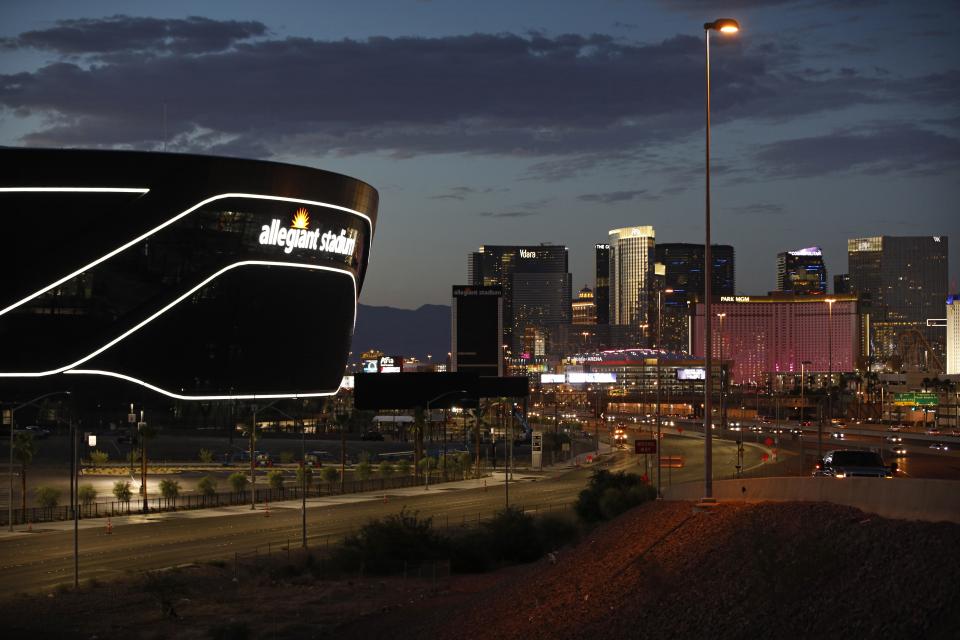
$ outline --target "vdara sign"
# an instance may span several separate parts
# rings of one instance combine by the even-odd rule
[[[270,225],[263,225],[258,244],[284,247],[284,254],[290,254],[294,248],[306,249],[343,255],[352,255],[355,249],[357,232],[351,228],[349,236],[346,229],[341,229],[339,236],[335,232],[329,231],[321,234],[321,229],[309,230],[310,221],[308,211],[304,208],[299,208],[295,214],[289,228],[282,226],[281,219],[273,219]]]

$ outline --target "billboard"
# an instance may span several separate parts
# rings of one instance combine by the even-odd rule
[[[705,380],[705,369],[701,367],[699,368],[678,368],[676,371],[676,380]]]
[[[566,379],[565,374],[561,374],[541,373],[540,380],[541,384],[561,384],[565,383]]]
[[[495,376],[503,374],[503,354],[501,348],[503,332],[503,292],[501,286],[452,286],[451,329],[451,370],[456,371],[468,372],[483,376]]]
[[[617,379],[616,374],[612,373],[601,372],[599,373],[568,373],[566,377],[568,383],[572,384],[589,383],[616,383]]]

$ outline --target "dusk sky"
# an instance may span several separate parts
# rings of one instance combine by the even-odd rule
[[[466,255],[482,244],[559,244],[568,246],[575,289],[593,282],[593,244],[605,241],[608,228],[652,224],[659,242],[703,242],[704,59],[702,23],[720,17],[737,18],[743,30],[734,37],[712,35],[714,240],[736,248],[738,293],[761,294],[775,288],[775,257],[782,250],[822,245],[829,275],[846,272],[846,238],[873,235],[949,235],[951,288],[958,291],[960,227],[960,2],[823,0],[530,1],[180,2],[4,0],[0,8],[0,145],[127,148],[216,154],[295,162],[365,179],[381,193],[380,213],[362,303],[410,308],[426,303],[450,304],[451,285],[466,283]]]

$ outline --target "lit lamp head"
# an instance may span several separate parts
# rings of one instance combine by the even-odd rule
[[[730,34],[736,33],[740,30],[740,26],[736,20],[727,18],[721,18],[709,23],[704,23],[704,30],[714,30],[721,33]]]

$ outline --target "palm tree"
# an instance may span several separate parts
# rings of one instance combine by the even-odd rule
[[[14,438],[13,453],[14,459],[20,464],[21,470],[21,513],[26,514],[27,476],[27,467],[32,461],[37,451],[35,442],[31,433],[17,433]]]

